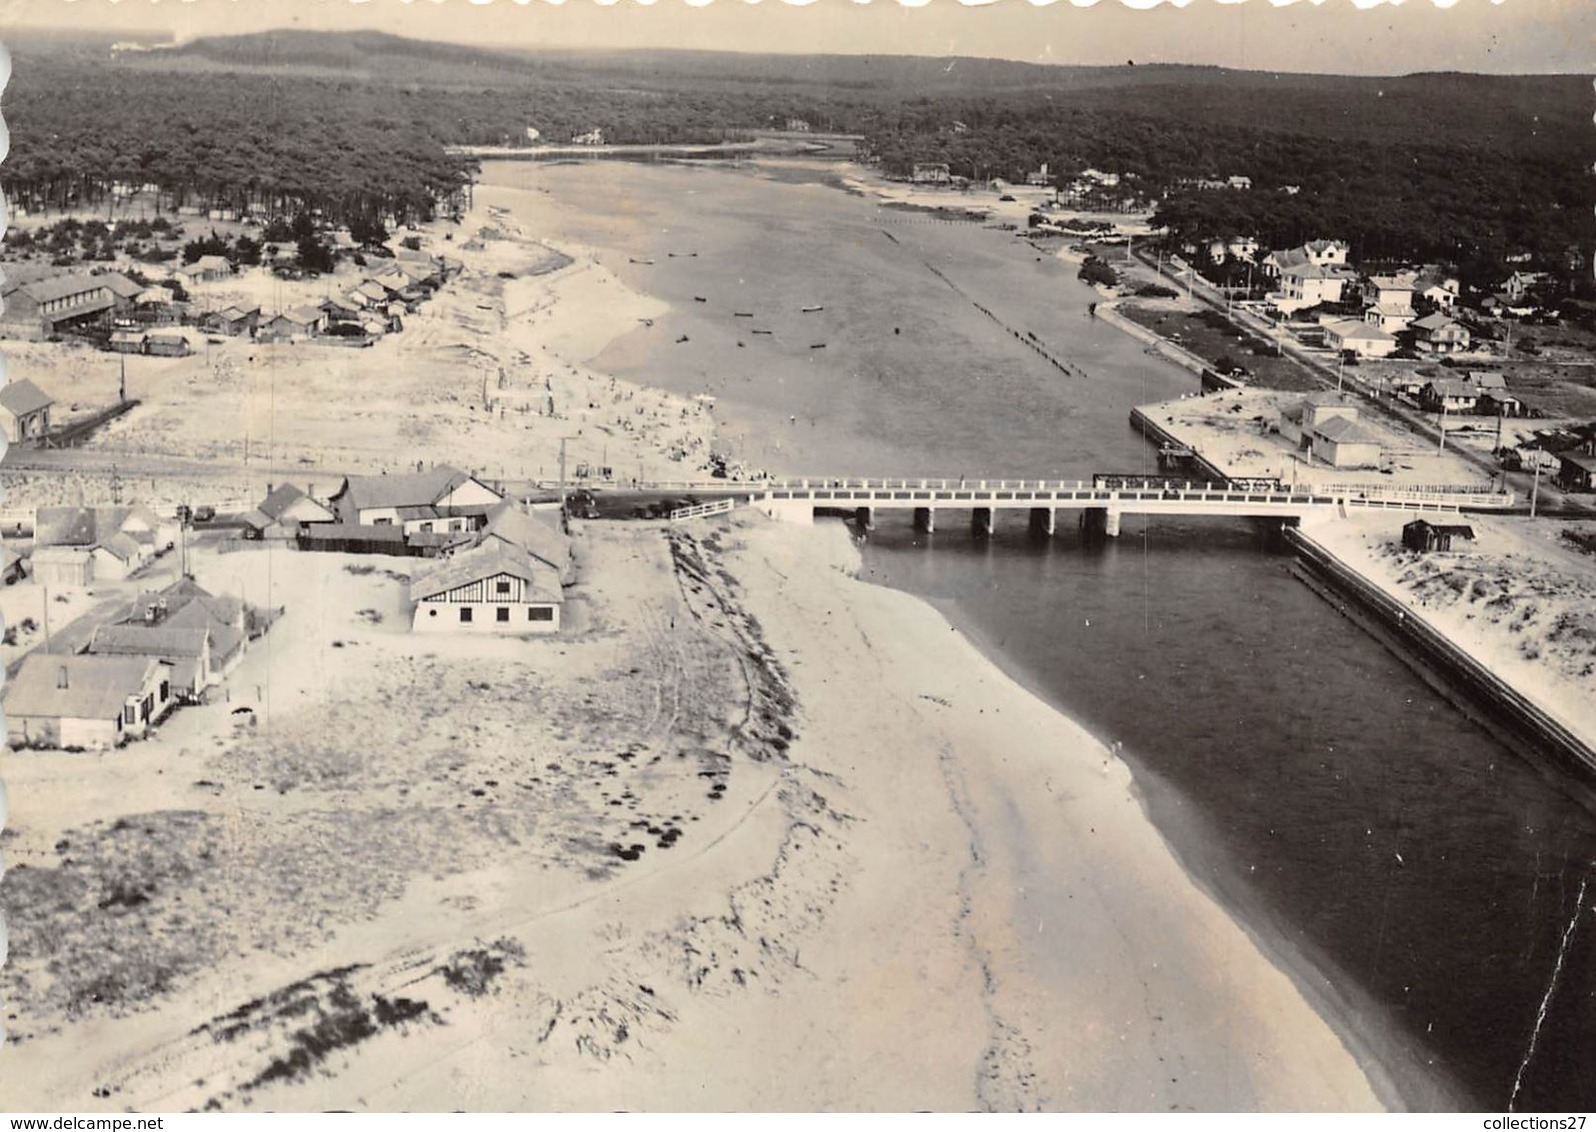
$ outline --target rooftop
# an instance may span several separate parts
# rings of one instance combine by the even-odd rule
[[[8,680],[3,694],[6,713],[14,718],[24,716],[81,719],[110,719],[119,716],[128,698],[139,693],[161,661],[145,656],[106,656],[29,653],[15,676]]]
[[[0,387],[0,406],[19,417],[33,413],[54,403],[53,399],[28,379],[15,379],[8,382],[4,387]]]

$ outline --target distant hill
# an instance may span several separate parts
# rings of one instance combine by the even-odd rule
[[[553,83],[656,91],[754,89],[873,109],[910,95],[921,98],[963,100],[1003,95],[1062,96],[1085,100],[1081,105],[1217,124],[1230,123],[1306,136],[1526,146],[1567,144],[1590,150],[1586,80],[1579,76],[1489,76],[1453,73],[1374,77],[1292,74],[1169,64],[1082,67],[963,57],[747,54],[682,50],[512,50],[419,41],[377,31],[331,32],[283,30],[245,35],[201,38],[171,50],[120,58],[122,65],[147,69],[232,70],[390,82],[410,88],[506,88]]]

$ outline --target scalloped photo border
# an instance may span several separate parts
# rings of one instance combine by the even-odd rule
[[[11,74],[11,59],[5,44],[0,41],[0,97],[5,93]],[[8,929],[3,905],[0,905],[0,968],[4,967],[8,957],[9,945]],[[0,834],[5,830],[8,818],[8,800],[3,773],[0,773]],[[9,154],[9,131],[5,124],[2,104],[0,104],[0,165]],[[0,239],[4,238],[9,222],[9,204],[0,190]],[[8,731],[3,709],[0,707],[0,751],[7,750]],[[5,353],[0,349],[0,386],[8,381]],[[7,447],[7,437],[0,432],[0,460],[4,457]],[[5,880],[5,864],[3,850],[0,850],[0,885]],[[0,1049],[4,1048],[7,1037],[3,1021],[0,1019]],[[5,630],[4,617],[0,612],[0,634]],[[4,670],[0,667],[0,687],[4,681]],[[0,297],[0,314],[4,309],[4,300]],[[0,283],[4,282],[4,273],[0,270]],[[0,489],[0,502],[5,497]],[[0,536],[0,548],[5,544]]]

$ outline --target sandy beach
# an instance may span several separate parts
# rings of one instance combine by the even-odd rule
[[[840,523],[790,528],[745,514],[710,525],[588,524],[576,534],[580,577],[559,639],[422,640],[407,633],[403,565],[272,550],[194,555],[200,582],[287,612],[230,681],[226,700],[178,714],[154,739],[109,755],[6,754],[12,816],[4,834],[11,961],[0,980],[8,1033],[0,1108],[49,1109],[1369,1110],[1401,1102],[1314,1009],[1311,971],[1288,972],[1185,873],[1146,815],[1127,767],[1088,733],[1003,674],[926,602],[859,580],[860,556]],[[325,354],[289,347],[230,371],[243,412],[279,460],[368,469],[404,453],[485,468],[552,471],[559,437],[572,437],[570,458],[653,476],[696,467],[714,420],[688,399],[612,378],[589,363],[665,304],[627,288],[591,248],[548,245],[485,202],[469,280],[376,350],[335,352],[342,381],[330,390]],[[174,368],[165,392],[95,441],[104,450],[233,458],[223,393]],[[322,398],[355,423],[332,449],[316,448],[289,408]],[[478,379],[502,366],[493,415],[473,407]]]

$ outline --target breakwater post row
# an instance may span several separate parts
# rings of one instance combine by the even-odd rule
[[[933,264],[922,260],[924,266],[959,296],[969,303],[979,312],[1002,328],[1015,339],[1037,354],[1061,373],[1082,378],[1090,376],[1082,369],[1050,351],[1033,332],[1022,332],[1007,324],[990,309],[967,294],[942,271]],[[883,230],[883,234],[897,243],[896,238]]]
[[[1417,658],[1421,675],[1471,718],[1483,725],[1516,750],[1527,746],[1566,769],[1578,771],[1587,786],[1596,785],[1596,752],[1570,729],[1482,664],[1415,612],[1342,561],[1298,527],[1282,531],[1285,541],[1298,554],[1297,577],[1410,663]]]

